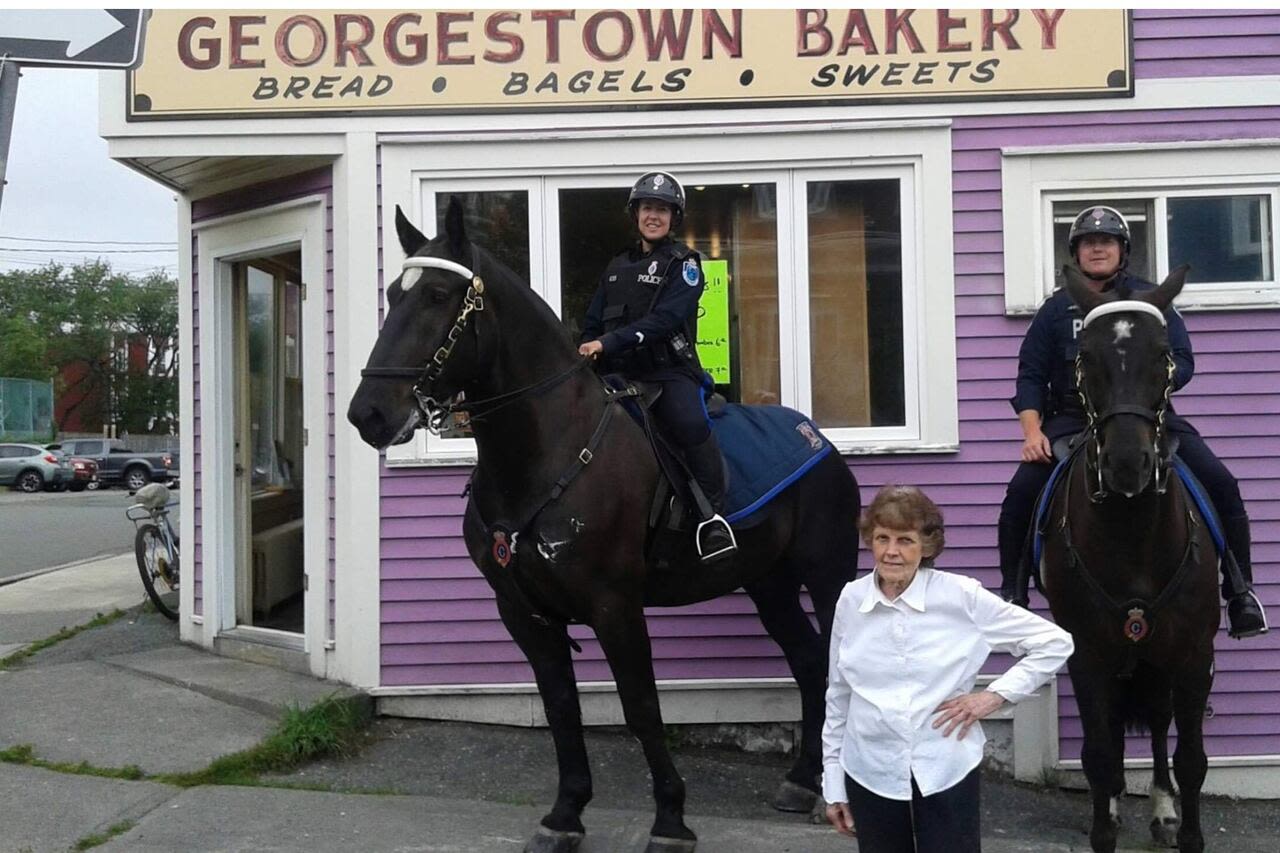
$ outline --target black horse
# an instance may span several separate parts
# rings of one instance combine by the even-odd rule
[[[494,590],[501,618],[533,669],[556,748],[559,768],[558,797],[525,850],[564,853],[576,849],[585,832],[580,816],[593,793],[566,621],[592,626],[614,674],[628,727],[641,744],[651,771],[656,811],[648,851],[692,851],[697,839],[683,819],[685,786],[667,751],[643,607],[685,605],[744,588],[758,607],[763,624],[784,652],[801,694],[803,719],[800,751],[774,799],[775,808],[805,812],[816,806],[830,628],[837,595],[856,573],[856,521],[861,507],[858,485],[839,455],[831,452],[769,504],[767,520],[738,534],[738,557],[722,565],[701,566],[691,543],[666,571],[645,563],[648,517],[659,481],[659,467],[643,430],[627,415],[610,416],[619,407],[579,355],[554,312],[514,273],[466,238],[460,204],[455,199],[446,212],[444,235],[428,241],[397,209],[397,232],[407,258],[404,273],[387,287],[388,313],[347,416],[366,442],[379,449],[408,439],[424,418],[435,419],[463,391],[479,454],[462,531],[471,557]],[[801,608],[801,586],[812,595],[818,628]]]
[[[1093,810],[1090,838],[1094,851],[1115,851],[1118,831],[1118,797],[1124,792],[1124,738],[1126,727],[1149,728],[1154,760],[1151,833],[1158,843],[1177,846],[1186,853],[1203,850],[1198,797],[1207,769],[1201,724],[1213,678],[1213,640],[1219,624],[1216,553],[1205,519],[1171,465],[1172,448],[1163,423],[1172,389],[1173,364],[1163,312],[1182,288],[1187,268],[1180,268],[1155,290],[1119,294],[1093,292],[1075,270],[1067,269],[1069,294],[1086,317],[1079,338],[1077,381],[1090,423],[1085,442],[1062,477],[1048,511],[1042,564],[1043,588],[1057,622],[1074,636],[1076,649],[1068,664],[1084,729],[1083,767],[1090,786]],[[1181,797],[1181,825],[1174,807],[1168,767],[1167,735],[1171,719],[1176,719],[1178,738],[1173,760]]]

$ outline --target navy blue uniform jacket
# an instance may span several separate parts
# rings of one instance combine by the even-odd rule
[[[1077,339],[1083,323],[1083,316],[1064,289],[1059,289],[1045,300],[1035,315],[1021,345],[1015,394],[1010,401],[1015,412],[1033,409],[1041,413],[1043,430],[1050,439],[1081,429],[1084,423],[1084,413],[1076,390],[1074,365],[1077,352]],[[1191,380],[1194,372],[1194,355],[1183,320],[1172,306],[1164,312],[1168,327],[1168,334],[1175,366],[1173,385],[1175,392]],[[1107,285],[1106,291],[1123,284],[1135,291],[1154,289],[1153,284],[1123,272]]]
[[[634,347],[643,342],[665,341],[675,333],[685,331],[687,322],[696,315],[698,302],[705,288],[705,279],[700,273],[698,284],[690,287],[682,278],[683,263],[677,261],[670,264],[656,300],[648,314],[624,326],[604,335],[603,313],[605,305],[605,290],[603,286],[603,275],[586,313],[581,341],[600,339],[603,347],[603,355],[616,355]],[[628,251],[633,260],[645,257],[653,253],[642,253],[638,245]]]

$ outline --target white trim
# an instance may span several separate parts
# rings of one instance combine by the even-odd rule
[[[1149,232],[1157,247],[1157,281],[1168,275],[1169,259],[1163,230],[1164,197],[1218,194],[1259,194],[1271,197],[1271,281],[1258,283],[1190,283],[1175,302],[1180,310],[1272,309],[1280,306],[1280,224],[1280,189],[1280,141],[1272,139],[1107,146],[1056,146],[1039,149],[1022,147],[1002,150],[1002,203],[1006,314],[1033,314],[1053,287],[1052,204],[1054,200],[1139,197],[1156,199],[1156,218]]]
[[[1151,303],[1134,300],[1121,300],[1113,302],[1105,303],[1091,310],[1084,318],[1082,327],[1087,328],[1092,322],[1100,317],[1115,313],[1130,312],[1146,313],[1156,318],[1162,326],[1166,326],[1167,322],[1163,313]]]
[[[334,290],[334,446],[335,482],[334,635],[327,676],[365,689],[379,684],[380,675],[380,504],[380,458],[378,452],[366,444],[346,420],[346,407],[360,381],[360,373],[378,334],[378,213],[377,146],[373,133],[351,133],[347,138],[347,152],[333,166]],[[386,233],[394,246],[394,222]]]
[[[234,408],[225,398],[227,389],[234,388],[234,344],[231,277],[233,261],[296,247],[301,254],[303,283],[316,283],[323,292],[325,253],[325,196],[313,195],[295,201],[199,223],[191,227],[198,236],[200,296],[202,502],[205,514],[203,553],[204,619],[202,644],[211,648],[219,635],[236,627],[236,525],[228,521],[235,518],[234,454],[232,445]],[[327,386],[323,358],[314,359],[314,346],[322,346],[325,337],[323,298],[313,301],[303,307],[303,339],[308,359],[303,361],[304,427],[316,438],[303,452],[308,472],[326,472],[324,392]],[[324,506],[328,477],[307,475],[304,487],[304,570],[312,577],[326,563],[327,541]],[[306,623],[301,641],[305,652],[314,659],[324,637],[314,635],[316,609],[323,613],[324,584],[311,583],[305,597]]]
[[[1208,770],[1201,790],[1201,794],[1265,800],[1280,800],[1280,755],[1270,754],[1251,756],[1208,756]],[[1127,793],[1142,795],[1150,794],[1153,760],[1149,758],[1134,758],[1124,760],[1125,789]],[[1056,769],[1057,783],[1063,787],[1087,791],[1088,785],[1079,759],[1059,761]]]
[[[419,133],[427,121],[441,133],[504,132],[516,122],[531,130],[615,129],[630,134],[642,127],[660,125],[678,133],[682,128],[786,122],[796,124],[846,121],[851,108],[869,122],[899,122],[920,119],[1017,114],[1076,113],[1274,106],[1280,75],[1136,79],[1133,98],[1083,98],[1007,101],[870,103],[850,102],[824,107],[786,107],[590,112],[506,112],[442,115],[339,115],[311,118],[241,118],[131,122],[126,121],[126,83],[123,71],[103,71],[99,81],[99,133],[113,146],[122,140],[164,138],[191,140],[194,145],[158,156],[197,156],[210,139],[239,136],[260,141],[272,136],[307,134],[342,134],[354,128],[378,134]],[[114,147],[108,149],[111,157],[157,155],[119,154]]]
[[[179,437],[181,466],[179,493],[179,541],[185,548],[185,580],[179,586],[179,636],[184,642],[195,643],[200,641],[202,618],[194,613],[195,601],[195,543],[196,502],[195,437],[193,432],[194,394],[194,305],[192,253],[193,231],[191,224],[191,203],[184,195],[177,196],[178,245],[179,365]]]
[[[795,225],[781,214],[790,208],[792,177],[819,168],[851,179],[889,169],[909,176],[902,188],[913,195],[904,207],[904,317],[911,326],[903,330],[908,395],[914,383],[918,393],[906,405],[918,408],[918,421],[902,429],[849,428],[832,437],[841,453],[858,453],[871,446],[881,453],[949,450],[958,445],[958,400],[955,352],[954,277],[950,122],[933,120],[914,124],[841,124],[839,128],[762,127],[727,146],[717,128],[700,128],[660,141],[632,136],[614,137],[604,146],[598,138],[566,138],[563,132],[528,132],[495,140],[384,145],[382,149],[383,235],[395,235],[394,209],[397,204],[416,215],[428,237],[434,232],[434,216],[426,217],[433,193],[446,189],[522,189],[530,192],[530,218],[537,221],[541,207],[554,212],[554,204],[537,199],[562,186],[619,181],[621,163],[656,163],[680,173],[685,185],[758,176],[779,183],[779,282],[794,277]],[[799,288],[785,287],[779,294],[779,311],[783,404],[804,408],[809,379],[799,374],[809,360],[795,355],[809,346],[797,324],[809,309]],[[464,465],[476,460],[472,440],[419,438],[387,453],[388,465]],[[548,223],[542,243],[531,240],[531,273],[555,280],[549,259],[539,257],[541,245],[556,253],[555,226]],[[395,270],[404,256],[392,238],[384,242],[384,269]],[[503,177],[496,175],[492,164],[500,164]]]

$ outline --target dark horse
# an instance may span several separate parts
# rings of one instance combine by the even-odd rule
[[[608,400],[604,384],[585,366],[556,315],[517,275],[467,239],[457,200],[447,210],[444,235],[428,241],[397,209],[397,232],[407,258],[405,272],[388,286],[386,318],[347,416],[366,442],[379,449],[408,439],[421,420],[442,412],[443,402],[463,391],[479,454],[462,531],[471,557],[494,590],[501,619],[533,668],[560,766],[557,799],[525,850],[564,853],[576,849],[585,831],[580,817],[593,793],[566,620],[592,626],[614,675],[628,728],[640,742],[651,771],[656,811],[647,851],[692,851],[697,838],[683,820],[685,788],[665,745],[644,606],[681,606],[744,588],[756,604],[765,627],[782,649],[800,689],[803,718],[800,751],[773,803],[784,810],[809,811],[817,799],[828,648],[833,610],[840,590],[856,573],[856,521],[861,504],[856,482],[838,454],[830,453],[770,503],[767,520],[738,534],[738,557],[722,565],[700,566],[692,542],[670,570],[658,571],[646,563],[647,521],[660,471],[643,430]],[[800,604],[800,587],[811,593],[819,628],[815,628]]]
[[[1067,269],[1069,294],[1087,318],[1078,340],[1077,380],[1090,425],[1084,444],[1064,473],[1049,510],[1042,563],[1043,587],[1056,621],[1073,635],[1076,649],[1068,663],[1085,735],[1081,761],[1090,786],[1093,810],[1090,838],[1094,851],[1115,851],[1118,831],[1118,799],[1125,787],[1123,763],[1125,727],[1149,728],[1154,760],[1151,833],[1157,842],[1192,853],[1204,850],[1198,797],[1207,769],[1201,724],[1213,678],[1213,640],[1219,624],[1216,553],[1204,518],[1171,465],[1172,450],[1163,424],[1172,388],[1173,364],[1163,312],[1182,288],[1187,268],[1180,268],[1156,289],[1119,294],[1093,292],[1074,269]],[[1182,800],[1180,828],[1169,777],[1167,739],[1171,718],[1177,721],[1177,746],[1172,760]]]

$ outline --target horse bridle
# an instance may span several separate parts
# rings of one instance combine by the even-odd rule
[[[450,403],[437,400],[430,392],[430,387],[440,376],[457,343],[466,329],[472,315],[485,310],[485,284],[479,275],[460,263],[430,256],[415,256],[404,259],[402,273],[411,269],[437,269],[455,273],[468,280],[469,284],[458,313],[443,342],[422,368],[398,367],[363,368],[361,377],[415,379],[412,390],[426,429],[438,437],[444,429],[449,417],[458,412],[470,413],[472,421],[481,417],[476,410],[483,408],[490,414],[528,394],[541,392],[561,382],[591,362],[582,358],[570,368],[550,377],[508,392],[483,399],[461,403]],[[479,328],[474,326],[478,342]]]
[[[1156,463],[1154,478],[1156,492],[1163,495],[1167,488],[1171,460],[1162,451],[1166,431],[1165,420],[1172,396],[1176,366],[1170,350],[1166,349],[1164,354],[1167,366],[1165,386],[1160,401],[1155,409],[1131,404],[1120,404],[1112,406],[1099,415],[1088,396],[1085,387],[1082,355],[1078,351],[1075,361],[1076,390],[1080,397],[1086,414],[1089,443],[1086,454],[1086,463],[1096,485],[1090,490],[1089,499],[1095,503],[1102,501],[1108,493],[1103,480],[1101,464],[1101,432],[1106,423],[1115,416],[1125,414],[1136,415],[1153,424],[1155,429],[1154,448]],[[1137,311],[1154,314],[1164,326],[1168,324],[1161,311],[1150,303],[1134,300],[1121,300],[1107,303],[1091,310],[1084,319],[1082,329],[1101,316],[1124,311]]]

